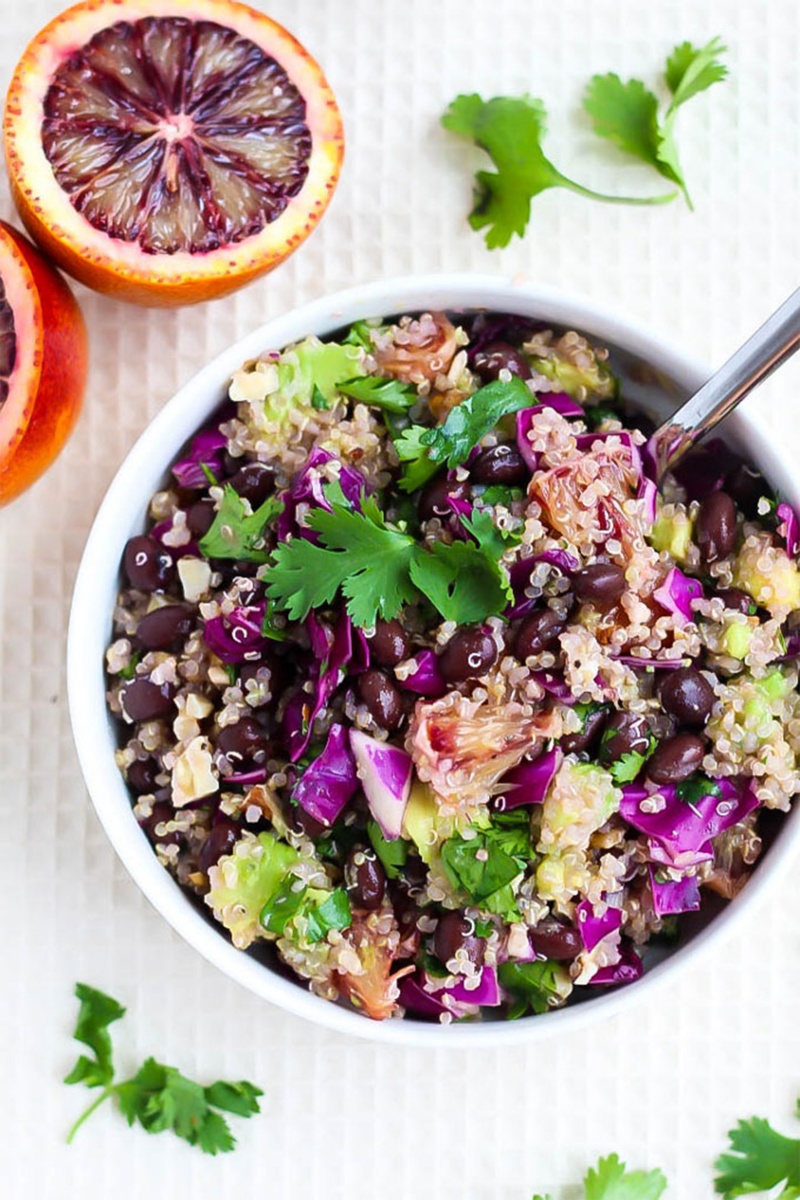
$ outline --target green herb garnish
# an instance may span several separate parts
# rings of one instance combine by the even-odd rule
[[[740,1120],[735,1129],[729,1131],[730,1149],[716,1160],[715,1166],[719,1174],[714,1182],[716,1192],[731,1200],[735,1197],[768,1191],[782,1184],[781,1193],[775,1193],[776,1200],[797,1200],[800,1195],[800,1139],[788,1138],[774,1130],[768,1121],[762,1118],[755,1117],[748,1120]],[[795,1113],[800,1119],[800,1099]]]
[[[370,820],[367,825],[367,831],[371,844],[389,879],[397,878],[406,863],[409,851],[409,842],[403,838],[385,839],[379,826],[374,820]]]
[[[266,563],[270,557],[262,543],[266,527],[282,511],[283,503],[278,496],[270,496],[253,512],[249,514],[245,502],[230,484],[225,484],[222,501],[211,526],[198,544],[202,554],[207,558],[227,559]]]
[[[651,166],[662,176],[678,185],[691,209],[692,205],[680,164],[675,135],[675,121],[679,108],[693,97],[726,77],[727,69],[717,58],[727,48],[715,37],[705,47],[697,48],[687,41],[676,47],[666,62],[665,77],[671,97],[662,121],[658,115],[658,97],[640,81],[633,78],[624,83],[617,74],[596,75],[590,80],[584,100],[584,107],[592,119],[594,131],[600,136],[612,141],[621,149]]]
[[[127,665],[118,672],[120,677],[128,681],[134,679],[136,667],[141,660],[142,654],[142,650],[135,650],[131,656]]]
[[[266,931],[280,935],[284,933],[287,923],[300,912],[306,901],[308,888],[304,886],[297,887],[299,881],[296,875],[289,874],[265,903],[261,911],[259,919],[261,925]]]
[[[552,960],[538,960],[527,962],[518,962],[509,960],[501,964],[498,970],[498,978],[502,986],[514,995],[514,999],[508,1013],[508,1019],[516,1019],[531,1011],[537,1014],[543,1014],[550,1007],[549,1000],[560,996],[558,988],[558,974],[563,971],[563,966]]]
[[[330,404],[316,382],[313,386],[311,397],[311,404],[314,409],[318,411],[326,411],[330,409]]]
[[[362,376],[337,384],[337,390],[344,395],[372,407],[376,407],[395,414],[404,413],[418,401],[419,396],[416,388],[397,379],[377,376]]]
[[[76,1121],[66,1140],[71,1142],[79,1128],[102,1103],[113,1097],[130,1126],[137,1122],[149,1133],[171,1131],[191,1144],[212,1155],[233,1150],[236,1143],[222,1111],[248,1118],[260,1111],[258,1099],[264,1092],[246,1081],[235,1083],[219,1081],[205,1088],[181,1074],[176,1068],[164,1065],[149,1056],[134,1076],[122,1082],[114,1083],[113,1051],[108,1027],[125,1015],[126,1009],[110,996],[79,982],[74,991],[81,1004],[73,1037],[92,1051],[92,1058],[82,1054],[64,1082],[102,1089],[101,1093]]]
[[[589,1169],[583,1181],[583,1200],[659,1200],[667,1186],[667,1180],[661,1171],[657,1169],[650,1171],[637,1170],[629,1172],[625,1165],[615,1153],[599,1159],[596,1167]],[[533,1195],[532,1200],[551,1200],[550,1196]]]
[[[485,831],[481,831],[468,840],[457,833],[443,843],[441,850],[442,864],[453,886],[463,890],[470,901],[479,905],[494,893],[503,888],[521,873],[520,863],[492,840]]]
[[[307,922],[306,940],[312,944],[323,940],[331,930],[344,930],[352,924],[352,913],[348,896],[344,888],[339,888],[334,890],[322,904],[308,910],[307,915]]]
[[[696,773],[687,779],[675,785],[675,794],[677,798],[688,805],[693,805],[706,796],[722,797],[722,790],[719,784],[704,774]]]

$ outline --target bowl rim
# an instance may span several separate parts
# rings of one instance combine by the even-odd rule
[[[108,838],[132,879],[157,911],[185,941],[230,978],[280,1008],[332,1030],[387,1044],[440,1048],[516,1044],[564,1034],[620,1012],[690,966],[711,942],[717,942],[760,898],[784,868],[800,838],[800,812],[791,811],[769,852],[768,869],[757,870],[739,895],[686,945],[634,982],[580,1004],[549,1012],[546,1020],[531,1016],[510,1022],[441,1025],[402,1020],[374,1021],[312,994],[236,948],[198,912],[172,876],[161,865],[134,818],[127,790],[114,762],[112,726],[105,705],[104,653],[112,613],[106,597],[115,595],[122,545],[142,524],[155,484],[177,451],[222,400],[229,376],[247,360],[313,333],[323,336],[356,319],[411,311],[466,308],[516,312],[574,328],[639,356],[689,389],[700,387],[710,373],[707,367],[626,314],[583,296],[498,275],[444,273],[375,280],[324,296],[274,317],[227,348],[187,381],[150,422],[127,453],[105,493],[88,534],[74,585],[67,639],[67,679],[69,711],[78,759],[93,806]],[[787,476],[788,468],[752,414],[741,407],[728,421],[728,428],[771,478],[783,476],[784,492],[796,502],[798,489]]]

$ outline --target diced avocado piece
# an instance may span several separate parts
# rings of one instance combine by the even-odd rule
[[[437,807],[434,795],[428,784],[415,778],[403,817],[403,835],[413,841],[424,863],[430,865],[434,857],[436,844],[438,840],[436,825]]]
[[[660,509],[649,536],[650,544],[659,552],[667,551],[677,562],[685,562],[692,540],[693,522],[686,511],[682,509],[672,509],[672,505]]]
[[[754,682],[755,689],[769,702],[783,699],[792,690],[790,682],[784,674],[780,667],[774,667],[762,677]]]
[[[756,602],[772,612],[776,609],[785,608],[795,609],[800,607],[800,573],[796,564],[783,548],[770,544],[768,538],[760,536],[756,538],[748,538],[738,555],[734,565],[733,585],[747,592]]]
[[[558,357],[536,358],[530,359],[532,369],[557,384],[561,390],[581,401],[609,399],[616,396],[617,388],[616,379],[607,364],[598,361],[592,352],[591,361],[586,367],[580,367],[568,360]]]
[[[612,775],[602,767],[591,763],[575,763],[565,762],[555,777],[542,807],[542,818],[539,850],[545,853],[575,846],[587,846],[592,833],[599,829],[619,807],[622,792],[615,786]]]
[[[758,622],[754,621],[753,623],[733,622],[726,627],[721,638],[721,648],[724,653],[738,660],[744,660],[749,650]]]
[[[300,861],[300,853],[268,832],[262,832],[256,837],[249,836],[236,843],[231,854],[223,856],[209,874],[211,886],[205,900],[213,909],[215,917],[229,930],[235,946],[243,950],[264,932],[260,924],[260,915],[265,905],[285,880],[290,868]]]

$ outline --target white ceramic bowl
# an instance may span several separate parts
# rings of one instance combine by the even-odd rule
[[[406,278],[356,287],[282,315],[238,342],[188,382],[158,415],[132,448],[107,492],[89,536],[75,586],[68,639],[68,682],[70,711],[79,758],[94,806],[113,846],[143,893],[181,936],[222,971],[268,1001],[332,1029],[390,1043],[431,1047],[493,1045],[545,1037],[597,1020],[626,1006],[685,968],[755,900],[790,853],[800,834],[800,810],[791,813],[742,893],[720,913],[694,921],[684,917],[682,943],[637,982],[609,993],[599,990],[583,1003],[541,1016],[445,1027],[408,1020],[373,1022],[354,1011],[320,999],[230,944],[224,933],[206,920],[159,862],[132,813],[128,792],[113,759],[117,733],[105,705],[104,653],[111,635],[111,617],[118,588],[118,569],[126,539],[143,529],[148,504],[182,445],[224,398],[229,377],[244,361],[313,333],[323,337],[359,318],[380,317],[422,310],[482,309],[509,312],[582,331],[612,350],[614,368],[625,377],[625,394],[662,416],[702,383],[709,371],[637,324],[584,299],[549,290],[519,286],[495,277],[455,276]],[[769,443],[752,418],[740,410],[726,423],[725,438],[746,451],[781,494],[794,503],[800,498],[791,466],[778,445]]]

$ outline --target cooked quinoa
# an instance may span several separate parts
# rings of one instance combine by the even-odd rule
[[[765,809],[787,811],[800,788],[798,520],[758,474],[720,443],[695,452],[657,492],[649,476],[648,419],[628,408],[605,352],[575,330],[559,334],[510,315],[425,313],[357,324],[326,343],[312,337],[247,364],[232,377],[226,404],[184,449],[150,506],[147,530],[127,543],[107,665],[109,706],[120,727],[117,757],[139,822],[162,863],[243,951],[262,943],[312,991],[377,1019],[404,1017],[439,1022],[536,1014],[639,977],[657,948],[676,938],[682,914],[700,909],[710,890],[730,900],[742,888],[761,851],[760,818]]]

